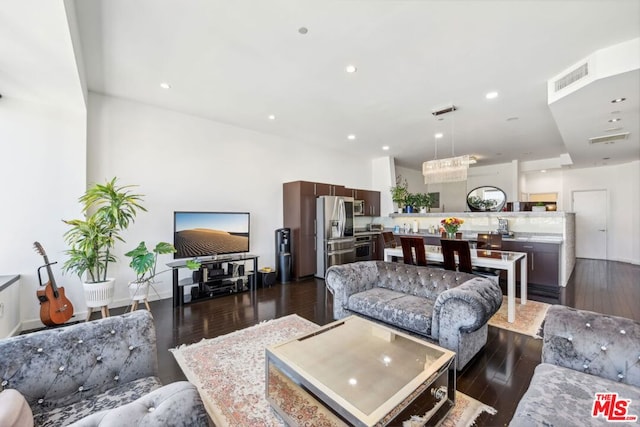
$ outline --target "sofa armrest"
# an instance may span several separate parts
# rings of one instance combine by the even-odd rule
[[[347,309],[349,296],[375,287],[378,281],[378,269],[375,261],[366,261],[333,266],[328,269],[325,276],[326,286],[333,296],[334,318],[339,319],[343,318],[351,314]]]
[[[144,426],[172,426],[176,427],[207,426],[211,424],[196,387],[187,381],[179,381],[160,388],[132,402],[116,408],[101,411],[90,415],[71,425],[75,427],[92,427],[97,426],[106,427],[127,425]]]
[[[555,305],[549,309],[545,319],[543,339],[542,362],[564,367],[635,386],[640,386],[640,322],[620,317]]]
[[[3,388],[14,388],[24,395],[31,407],[46,411],[71,404],[102,393],[112,388],[138,379],[157,375],[156,335],[152,316],[147,310],[140,310],[127,314],[53,329],[49,329],[0,340],[0,375]]]
[[[486,278],[474,277],[458,286],[441,292],[436,299],[432,315],[432,336],[437,339],[445,325],[440,324],[440,319],[447,318],[446,327],[450,330],[460,330],[460,332],[472,332],[484,326],[488,321],[498,310],[502,303],[502,292],[500,286]]]

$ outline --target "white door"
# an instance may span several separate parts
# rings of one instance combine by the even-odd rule
[[[606,212],[608,205],[607,190],[589,190],[587,191],[575,191],[572,193],[573,203],[573,211],[576,215],[576,257],[581,258],[600,259],[607,260],[607,219]]]

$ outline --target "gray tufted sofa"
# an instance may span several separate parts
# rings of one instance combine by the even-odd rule
[[[637,425],[640,420],[640,323],[629,319],[574,309],[562,306],[551,306],[545,320],[542,356],[542,362],[536,369],[528,389],[518,405],[510,426],[574,426]],[[602,415],[592,417],[595,394],[617,392],[619,399],[631,399],[627,414],[638,416],[638,422],[622,422],[608,423]]]
[[[470,274],[425,267],[379,261],[365,261],[329,267],[326,274],[326,284],[334,299],[333,307],[335,319],[340,319],[353,314],[357,314],[433,340],[441,346],[456,352],[457,369],[461,370],[487,342],[487,321],[501,308],[502,294],[500,287],[488,279]]]
[[[31,408],[36,426],[51,426],[68,425],[95,426],[99,425],[198,426],[209,425],[209,420],[196,388],[188,382],[176,382],[163,387],[157,376],[156,334],[152,317],[148,311],[140,310],[135,312],[85,323],[41,331],[0,340],[0,372],[2,389],[14,388],[23,395]]]

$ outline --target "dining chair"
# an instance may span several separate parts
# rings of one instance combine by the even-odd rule
[[[427,266],[425,247],[425,243],[423,238],[418,236],[401,236],[400,239],[402,247],[404,263],[406,264],[422,266]]]
[[[444,262],[444,268],[447,270],[464,272],[469,273],[473,273],[473,270],[471,262],[471,256],[469,242],[464,240],[441,239],[441,246]],[[457,252],[458,258],[457,264],[456,262],[455,256]]]
[[[387,248],[393,248],[397,247],[397,243],[394,234],[391,232],[381,232],[384,242],[384,247]]]

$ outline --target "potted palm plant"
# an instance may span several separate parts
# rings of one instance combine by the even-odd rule
[[[71,247],[66,252],[69,257],[63,265],[63,271],[76,273],[83,283],[87,308],[102,307],[104,316],[108,305],[112,299],[116,279],[108,278],[108,264],[117,261],[112,251],[117,241],[125,242],[119,234],[128,228],[134,221],[138,211],[147,211],[141,204],[142,196],[131,191],[133,186],[119,186],[115,177],[104,184],[96,184],[88,189],[80,198],[85,219],[62,220],[71,227],[64,235],[65,242]]]

